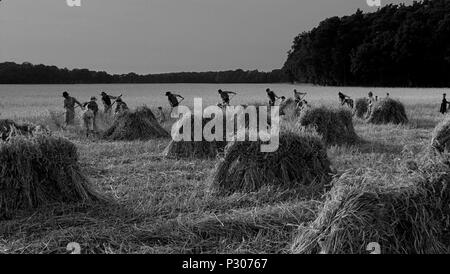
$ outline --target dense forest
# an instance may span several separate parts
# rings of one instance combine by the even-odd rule
[[[450,0],[429,0],[421,2],[415,2],[411,5],[388,5],[373,13],[365,14],[359,10],[351,16],[329,18],[321,22],[319,26],[308,32],[301,33],[295,40],[283,69],[292,81],[305,82],[323,85],[403,86],[434,87],[450,86]]]
[[[256,70],[250,71],[245,71],[240,69],[232,71],[210,72],[186,72],[158,74],[140,75],[133,73],[118,75],[111,75],[102,71],[101,72],[91,71],[87,69],[76,69],[70,70],[66,68],[62,69],[55,66],[35,65],[28,63],[19,64],[9,62],[5,63],[0,63],[0,84],[82,84],[105,83],[272,83],[285,81],[284,76],[281,70],[275,70],[271,72],[261,72]]]

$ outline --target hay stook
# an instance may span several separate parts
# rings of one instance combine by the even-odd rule
[[[368,122],[374,124],[406,124],[408,121],[404,105],[400,101],[389,98],[387,98],[377,102],[374,106],[369,117]]]
[[[225,131],[223,137],[223,141],[210,141],[206,140],[202,133],[202,141],[195,141],[194,137],[194,125],[196,117],[193,115],[182,117],[178,122],[182,124],[189,124],[189,121],[185,121],[184,119],[190,119],[190,126],[191,131],[190,140],[182,140],[178,141],[172,140],[163,152],[162,155],[169,158],[214,158],[223,151],[227,143],[226,138]],[[209,118],[197,117],[197,119],[201,119],[202,125],[202,130],[204,129],[205,125],[214,118]],[[184,127],[182,127],[178,134],[183,135]]]
[[[139,140],[144,141],[159,138],[167,138],[171,136],[157,121],[153,113],[149,108],[144,106],[138,108],[134,111],[125,111],[118,116],[111,127],[103,133],[103,138],[108,140],[123,141],[132,141]]]
[[[353,144],[359,139],[354,128],[352,114],[350,110],[346,108],[329,108],[322,106],[323,107],[309,108],[302,111],[298,122],[301,127],[313,127],[321,135],[327,145],[332,145]]]
[[[432,152],[434,152],[442,156],[446,155],[449,156],[450,148],[450,116],[447,116],[444,120],[439,123],[434,130],[432,136],[431,144]]]
[[[238,142],[230,143],[226,150],[225,157],[219,163],[215,170],[211,189],[213,193],[226,195],[238,192],[254,192],[264,186],[273,186],[283,189],[292,189],[307,195],[313,195],[323,191],[330,178],[331,169],[326,150],[323,142],[317,134],[310,131],[290,130],[284,129],[280,135],[280,141],[278,151],[271,153],[265,153],[261,152],[261,141],[255,142]]]
[[[364,98],[358,98],[355,103],[354,114],[357,118],[361,118],[362,119],[366,118],[368,110],[369,110],[369,104],[368,99]]]
[[[34,209],[40,206],[53,203],[87,202],[106,200],[92,188],[88,181],[81,172],[78,162],[77,150],[74,144],[62,138],[43,136],[30,137],[18,136],[6,142],[0,142],[0,182],[0,218],[10,218],[18,210]]]
[[[298,254],[316,254],[320,253],[339,254],[369,254],[368,247],[369,243],[379,243],[382,254],[440,254],[450,252],[450,233],[449,229],[450,211],[450,190],[447,186],[450,182],[450,169],[440,164],[432,163],[425,167],[406,185],[401,186],[397,184],[380,184],[381,179],[372,178],[370,183],[365,181],[371,177],[365,172],[333,181],[334,188],[327,194],[327,198],[322,210],[316,220],[311,224],[300,228],[298,233],[291,247],[292,252]]]
[[[28,124],[19,124],[11,120],[7,119],[0,119],[0,141],[7,141],[12,138],[19,135],[28,136],[36,135],[41,134],[45,134],[49,135],[52,133],[45,127],[40,125]]]

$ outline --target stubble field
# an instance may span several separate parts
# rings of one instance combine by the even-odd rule
[[[55,135],[64,136],[76,144],[83,171],[94,185],[113,198],[114,203],[97,205],[65,204],[42,208],[34,212],[22,212],[12,220],[0,222],[0,253],[66,253],[67,243],[74,242],[81,244],[81,253],[289,253],[298,227],[315,220],[324,202],[322,198],[303,197],[287,191],[276,191],[268,187],[251,194],[236,194],[226,197],[210,195],[209,186],[217,160],[173,160],[159,156],[171,139],[154,140],[146,142],[111,142],[85,137],[80,128],[74,128],[66,131],[53,129]],[[403,172],[408,161],[421,157],[429,145],[433,129],[444,117],[438,112],[439,102],[407,100],[406,109],[410,122],[406,125],[370,125],[359,119],[354,119],[355,129],[361,140],[352,146],[335,146],[328,148],[328,153],[336,179],[342,176],[350,176],[364,172],[368,176],[367,180],[385,180],[395,184],[398,177]],[[43,115],[31,115],[20,119],[42,122],[51,126],[51,119]],[[324,100],[321,104],[337,105],[337,100]],[[170,121],[163,126],[170,131]]]

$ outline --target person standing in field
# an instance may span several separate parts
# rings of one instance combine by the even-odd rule
[[[268,88],[267,90],[266,88],[266,92],[269,98],[269,105],[271,106],[275,106],[275,103],[277,99],[280,99],[280,97],[276,95],[274,91],[273,91]]]
[[[86,131],[86,137],[89,137],[89,133],[95,134],[96,130],[97,130],[96,121],[97,116],[99,108],[98,106],[96,97],[91,97],[90,101],[83,104],[83,108],[87,108],[88,109],[84,112],[83,117],[84,124]]]
[[[444,92],[443,97],[440,109],[440,113],[444,115],[445,114],[447,113],[447,108],[449,104],[449,103],[446,98],[446,94]]]
[[[164,112],[162,107],[161,106],[159,107],[158,108],[157,118],[159,123],[164,123],[166,120]]]
[[[129,110],[129,109],[127,105],[122,99],[121,97],[120,97],[116,99],[116,105],[115,114],[117,115]]]
[[[304,98],[307,94],[307,93],[298,92],[295,88],[293,92],[294,94],[294,99],[297,106],[298,107],[303,107],[303,104],[307,102],[303,100]]]
[[[222,100],[222,106],[225,107],[230,105],[230,94],[234,96],[238,94],[236,92],[228,91],[223,91],[220,89],[219,88],[218,92]]]
[[[368,107],[367,118],[371,116],[373,108],[374,103],[375,105],[375,100],[373,92],[369,92],[368,95],[368,105],[369,103]]]
[[[66,110],[65,122],[66,126],[72,125],[74,124],[75,112],[75,105],[77,105],[82,108],[83,108],[82,104],[76,99],[75,98],[70,96],[68,92],[64,91],[66,92],[63,92],[64,102],[64,107]]]
[[[178,100],[178,98],[180,98],[182,102],[185,98],[182,96],[177,94],[173,94],[173,93],[169,91],[167,92],[166,93],[167,98],[168,96],[169,103],[172,109],[178,107],[180,103]]]
[[[104,113],[107,114],[111,114],[112,104],[112,100],[118,99],[119,97],[109,95],[105,92],[102,92],[101,95],[102,101],[104,108]]]

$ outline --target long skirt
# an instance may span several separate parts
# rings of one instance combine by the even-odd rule
[[[75,112],[76,111],[72,110],[67,109],[66,112],[66,125],[73,125],[74,123],[75,116]]]

